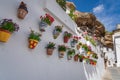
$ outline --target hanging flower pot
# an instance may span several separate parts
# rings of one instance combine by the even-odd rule
[[[9,39],[11,35],[11,33],[9,31],[0,29],[0,41],[5,42],[7,42]]]
[[[55,48],[55,43],[51,42],[49,42],[49,45],[48,43],[46,48],[48,49],[46,49],[47,55],[52,55]]]
[[[40,36],[41,36],[39,33],[35,33],[32,29],[28,39],[29,43],[29,47],[30,49],[34,49],[37,45],[40,40]]]
[[[47,23],[42,20],[41,20],[39,24],[39,28],[41,32],[45,32],[45,28],[49,25]]]
[[[0,22],[0,41],[3,42],[7,42],[9,39],[11,35],[14,31],[18,31],[19,30],[19,26],[15,23],[11,21],[13,20],[9,19],[2,19]]]
[[[93,53],[92,56],[93,57],[91,58],[98,59],[98,55],[95,53]]]
[[[66,47],[65,45],[59,45],[58,48],[59,54],[59,58],[63,58],[67,48]]]
[[[74,57],[74,61],[77,62],[78,62],[79,58],[79,55],[77,53]]]
[[[77,50],[79,50],[82,45],[82,44],[83,43],[79,42],[76,47],[77,47]]]
[[[38,41],[33,39],[29,39],[29,48],[32,49],[33,49],[37,46],[38,42]]]
[[[72,36],[72,34],[67,32],[66,30],[64,33],[64,43],[68,43],[68,41]]]
[[[90,62],[89,58],[84,58],[84,63],[89,64]]]
[[[75,53],[75,50],[74,49],[70,49],[69,51],[68,49],[67,55],[67,59],[70,60],[71,60]]]
[[[41,19],[39,26],[40,24],[39,29],[40,27],[40,31],[44,32],[46,27],[49,25],[50,25],[54,22],[54,18],[48,14],[45,14],[45,16],[40,16],[40,20]]]
[[[55,26],[55,29],[53,31],[53,36],[55,40],[58,36],[59,36],[62,31],[63,26]]]
[[[18,13],[17,14],[18,18],[22,19],[26,18],[25,17],[28,13],[28,11],[25,3],[22,1],[20,4],[19,8],[18,9]]]
[[[82,62],[83,62],[84,56],[83,55],[79,55],[79,61]]]

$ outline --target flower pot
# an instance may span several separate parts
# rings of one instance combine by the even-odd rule
[[[23,1],[19,4],[21,5],[19,6],[17,14],[18,18],[22,19],[26,18],[25,17],[28,13],[28,11],[25,3]]]
[[[53,54],[53,50],[55,49],[47,48],[47,55],[52,55]]]
[[[29,39],[29,48],[32,49],[33,49],[37,46],[38,42],[38,41],[33,39]]]
[[[64,56],[65,51],[59,51],[59,58],[63,58]]]
[[[39,28],[41,32],[45,32],[45,28],[49,25],[47,23],[42,20],[41,20],[39,24]]]
[[[60,34],[60,32],[55,30],[53,32],[53,38],[56,39]]]
[[[79,58],[79,55],[78,54],[74,56],[74,61],[78,62]]]
[[[75,41],[71,41],[71,47],[75,47],[76,43]]]
[[[68,43],[69,38],[68,37],[64,37],[64,43]]]
[[[87,55],[90,55],[92,53],[89,51],[88,50]]]
[[[83,58],[81,58],[80,57],[79,62],[83,62]]]
[[[20,8],[19,7],[17,15],[19,17],[17,18],[24,19],[25,17],[28,13],[25,9]]]
[[[76,46],[78,51],[80,49],[80,45],[79,44]]]
[[[67,59],[70,60],[72,59],[72,55],[67,55]]]
[[[7,42],[9,39],[11,35],[11,33],[10,32],[6,30],[0,29],[0,41],[3,42]]]

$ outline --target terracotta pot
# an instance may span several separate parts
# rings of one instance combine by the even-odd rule
[[[33,49],[37,46],[38,42],[38,41],[33,39],[29,39],[29,48],[32,49]]]
[[[0,29],[0,41],[3,42],[7,42],[9,39],[11,35],[11,33],[10,32],[6,30]]]
[[[18,9],[18,13],[17,14],[18,18],[23,19],[25,18],[26,14],[28,14],[28,11],[25,3],[22,1],[20,4],[19,8]]]
[[[64,37],[64,43],[68,43],[69,38],[68,37]]]
[[[79,58],[79,55],[78,54],[74,56],[74,61],[78,62]]]
[[[24,19],[28,12],[26,10],[22,9],[18,9],[18,15],[17,13],[18,18],[23,19]]]
[[[75,46],[77,47],[77,51],[78,50],[80,49],[80,45]]]
[[[63,58],[64,56],[65,51],[59,51],[59,58]]]
[[[53,54],[53,50],[55,49],[47,48],[47,55],[52,55]]]
[[[82,58],[78,60],[81,62],[83,62],[83,58]]]

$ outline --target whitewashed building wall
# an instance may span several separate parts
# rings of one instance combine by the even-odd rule
[[[74,62],[73,60],[68,61],[66,55],[61,59],[58,58],[58,53],[57,49],[55,49],[53,55],[49,57],[46,55],[46,51],[45,47],[49,41],[55,42],[57,48],[57,45],[64,44],[63,41],[63,33],[64,31],[68,31],[72,33],[74,35],[78,35],[77,31],[76,33],[76,28],[77,26],[70,18],[55,1],[56,0],[33,0],[35,1],[29,0],[23,0],[27,5],[29,13],[28,14],[24,20],[21,20],[17,18],[17,9],[21,0],[1,0],[0,3],[0,19],[2,19],[6,18],[11,19],[15,22],[20,25],[20,30],[17,32],[13,33],[11,37],[7,43],[4,43],[0,42],[0,80],[49,80],[97,80],[101,80],[102,73],[104,72],[104,67],[103,60],[100,56],[99,54],[98,64],[94,67],[90,65],[78,62]],[[30,27],[31,28],[36,31],[39,32],[39,28],[40,16],[45,14],[47,12],[52,15],[55,19],[54,23],[50,26],[46,28],[46,32],[42,33],[42,35],[41,40],[38,45],[34,50],[30,50],[28,47],[28,39],[30,31]],[[60,25],[64,25],[63,31],[57,39],[53,39],[52,32],[55,26],[59,24]],[[97,53],[101,53],[99,46],[95,48],[93,45],[92,49]],[[87,42],[82,37],[81,42]],[[70,46],[70,43],[68,43],[67,46]],[[79,36],[81,35],[80,33]]]

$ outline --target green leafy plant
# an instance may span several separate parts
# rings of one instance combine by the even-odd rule
[[[80,42],[77,44],[81,46],[83,44]]]
[[[64,10],[66,11],[66,0],[56,0],[56,1],[63,9]]]
[[[75,20],[76,19],[76,15],[74,15],[74,10],[70,10],[70,13],[68,15],[72,18],[70,19]]]
[[[95,53],[93,53],[92,56],[93,58],[98,59],[98,55]]]
[[[59,45],[58,47],[58,51],[66,51],[67,49],[65,45]]]
[[[41,21],[43,21],[47,23],[49,25],[50,25],[54,22],[54,18],[50,15],[46,13],[45,16],[40,16]]]
[[[56,31],[61,32],[62,32],[62,30],[63,26],[55,26]]]
[[[86,45],[88,44],[84,44],[83,43],[82,48],[84,48],[84,49],[87,53],[89,50],[88,46]]]
[[[75,49],[71,49],[70,50],[69,49],[67,53],[69,54],[67,55],[74,55],[75,53]]]
[[[48,43],[46,48],[54,49],[55,47],[55,43],[51,42]]]
[[[32,29],[29,37],[29,39],[33,39],[38,41],[42,40],[40,38],[41,34],[38,33],[33,31]]]
[[[68,31],[65,31],[64,36],[64,37],[68,37],[68,38],[72,37],[72,34],[67,32]]]
[[[1,25],[0,29],[7,30],[12,33],[15,31],[18,31],[19,29],[19,25],[13,22],[12,19],[2,19],[0,22],[0,27]]]

